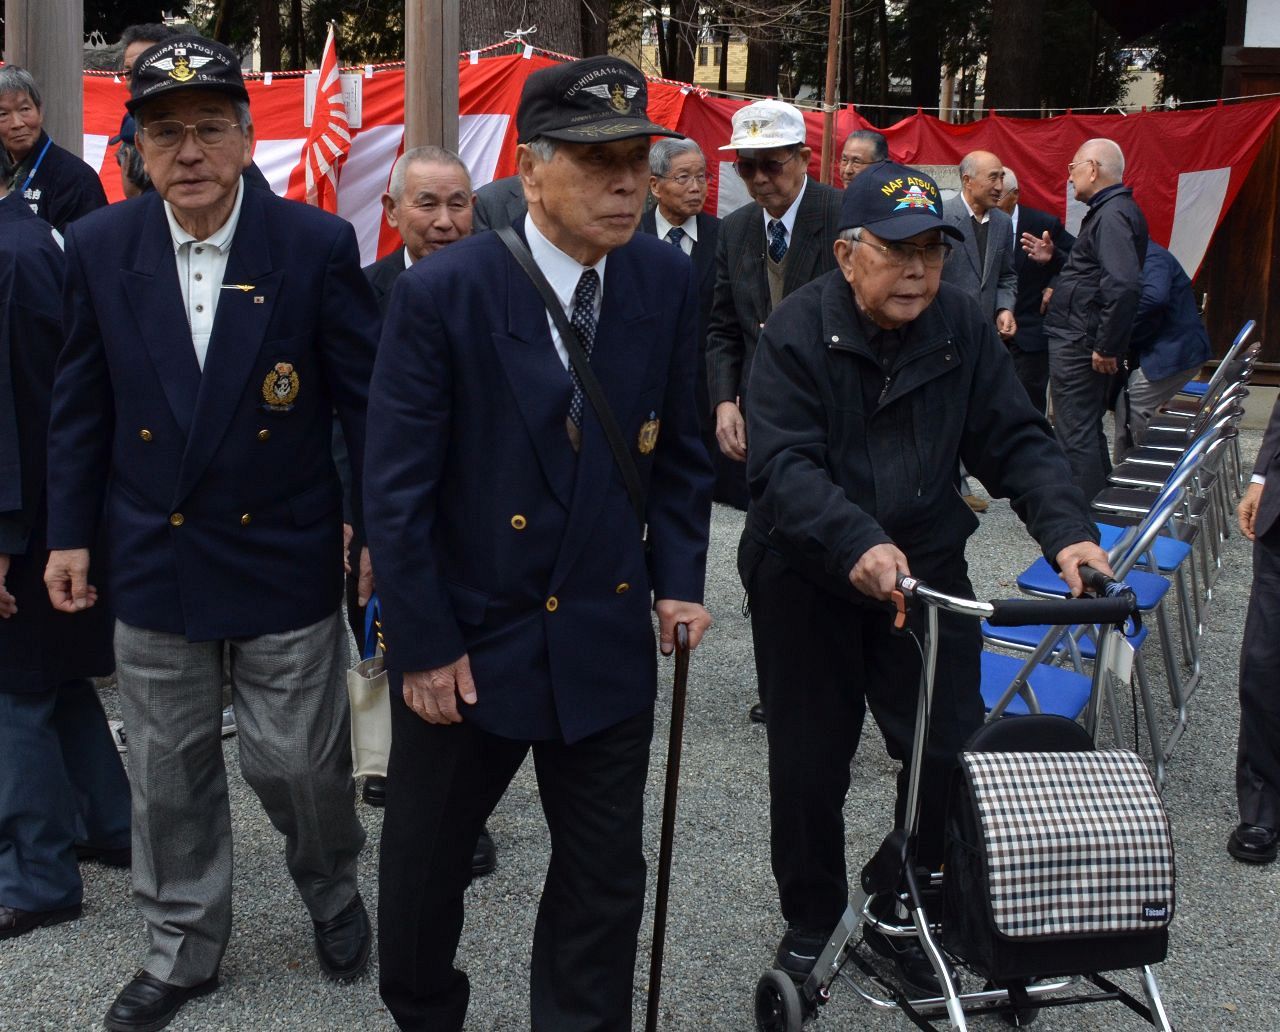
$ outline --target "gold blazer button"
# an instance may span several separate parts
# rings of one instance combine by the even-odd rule
[[[169,518],[169,522],[171,526],[178,527],[182,526],[185,522],[185,518],[183,514],[179,512],[174,512]]]
[[[512,516],[510,521],[511,525],[515,530],[520,531],[526,528],[527,523],[526,517],[520,514],[516,514]]]
[[[551,596],[546,600],[545,607],[548,612],[555,612],[558,608],[558,600],[555,596]]]

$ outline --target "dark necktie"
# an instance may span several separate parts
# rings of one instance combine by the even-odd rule
[[[687,233],[680,227],[672,227],[667,234],[668,241],[675,246],[683,251],[682,242]]]
[[[786,229],[783,223],[779,220],[771,220],[767,225],[769,240],[768,251],[770,259],[777,264],[782,262],[787,252]]]
[[[587,268],[582,274],[574,293],[571,317],[571,323],[588,358],[590,357],[595,343],[596,323],[595,307],[597,292],[599,288],[599,277],[595,269]],[[570,362],[570,371],[573,388],[569,416],[574,427],[581,430],[584,400],[584,392],[576,370]]]

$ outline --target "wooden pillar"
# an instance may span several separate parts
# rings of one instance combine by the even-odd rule
[[[79,156],[83,149],[83,0],[5,0],[5,61],[25,68],[34,76],[41,93],[44,110],[44,128],[59,145]]]
[[[406,61],[405,88],[405,149],[431,144],[457,152],[459,107],[458,90],[459,0],[405,0],[405,39]]]

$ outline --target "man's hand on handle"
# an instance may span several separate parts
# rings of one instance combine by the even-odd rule
[[[661,599],[656,601],[655,608],[659,619],[660,641],[660,648],[663,655],[671,655],[675,647],[676,625],[680,623],[688,624],[689,647],[691,651],[696,647],[713,622],[711,616],[701,604],[679,600]]]
[[[718,404],[715,411],[716,421],[716,437],[722,452],[728,457],[740,462],[745,462],[747,446],[745,424],[739,404],[734,401],[725,401]]]
[[[874,546],[863,553],[849,574],[849,580],[857,590],[877,600],[890,601],[891,593],[896,589],[898,574],[909,575],[910,571],[906,557],[894,544],[887,543]]]
[[[406,672],[403,677],[403,696],[406,704],[421,718],[432,724],[449,724],[462,722],[463,717],[457,704],[458,697],[467,705],[474,705],[478,698],[470,669],[468,655],[464,654],[456,661],[443,667],[425,671]]]
[[[1070,586],[1072,597],[1079,597],[1085,589],[1078,571],[1079,566],[1086,564],[1110,576],[1114,576],[1107,554],[1099,545],[1090,541],[1083,541],[1070,545],[1058,552],[1056,559],[1060,572],[1060,577]]]
[[[60,612],[73,613],[93,607],[97,600],[97,588],[87,582],[90,563],[90,553],[87,548],[80,549],[54,550],[49,553],[44,579],[51,603]]]

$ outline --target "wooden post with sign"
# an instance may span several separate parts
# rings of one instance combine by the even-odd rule
[[[45,0],[5,0],[5,61],[23,67],[32,74],[41,93],[44,110],[44,128],[59,145],[80,157],[83,150],[83,0],[60,0],[56,4]]]
[[[459,104],[458,84],[459,22],[459,0],[405,0],[405,150],[432,143],[457,153]]]

